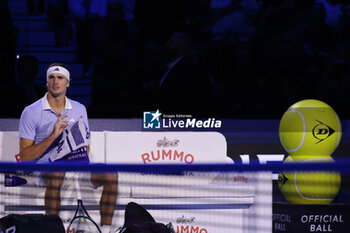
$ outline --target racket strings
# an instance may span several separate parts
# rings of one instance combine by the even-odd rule
[[[95,222],[91,219],[89,217],[85,216],[78,215],[72,219],[71,223],[67,230],[67,232],[72,233],[98,233],[100,232],[99,228]]]

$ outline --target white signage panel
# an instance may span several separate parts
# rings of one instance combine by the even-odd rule
[[[183,164],[206,163],[226,163],[226,157],[227,149],[225,137],[221,134],[216,132],[106,132],[106,162],[113,163],[134,163],[147,164],[172,163]]]

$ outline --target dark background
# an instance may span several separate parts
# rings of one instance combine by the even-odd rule
[[[0,0],[2,37],[1,48],[1,91],[2,107],[0,111],[0,118],[19,118],[24,107],[42,96],[45,91],[45,71],[51,62],[63,62],[70,68],[72,78],[68,96],[85,104],[90,118],[125,118],[138,117],[146,110],[160,109],[164,112],[190,114],[198,116],[225,118],[270,118],[279,119],[288,107],[299,100],[310,98],[322,100],[332,106],[343,120],[349,118],[349,76],[350,72],[349,13],[349,2],[345,0],[179,0],[108,0],[105,13],[98,10],[103,1],[97,1],[97,5],[78,4],[76,0]],[[178,69],[170,87],[159,87],[160,81],[166,71],[170,53],[178,52],[177,46],[171,51],[166,46],[170,37],[175,32],[185,32],[192,41],[188,57],[190,62],[182,69]]]

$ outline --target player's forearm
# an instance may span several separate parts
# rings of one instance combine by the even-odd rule
[[[22,161],[26,161],[35,160],[41,157],[41,156],[49,147],[54,141],[56,139],[51,135],[39,143],[38,144],[34,144],[28,147],[20,149],[20,158]]]

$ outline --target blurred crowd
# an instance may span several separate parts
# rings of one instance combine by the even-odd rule
[[[226,118],[280,118],[289,106],[302,99],[310,98],[322,100],[332,106],[342,119],[349,117],[350,95],[346,93],[350,85],[350,2],[345,0],[147,0],[47,0],[45,3],[50,24],[56,33],[56,46],[67,46],[73,43],[77,45],[80,61],[84,66],[84,78],[92,80],[92,102],[88,109],[90,117],[141,117],[142,111],[159,109],[165,113],[191,114],[195,116]],[[6,44],[15,44],[15,32],[7,15],[2,13],[1,26],[8,31]],[[13,53],[15,47],[4,45],[9,56],[2,52],[1,65],[14,62]],[[10,81],[13,74],[10,70],[7,74]],[[2,76],[2,83],[6,82],[7,77]],[[36,11],[44,7],[35,7]]]

